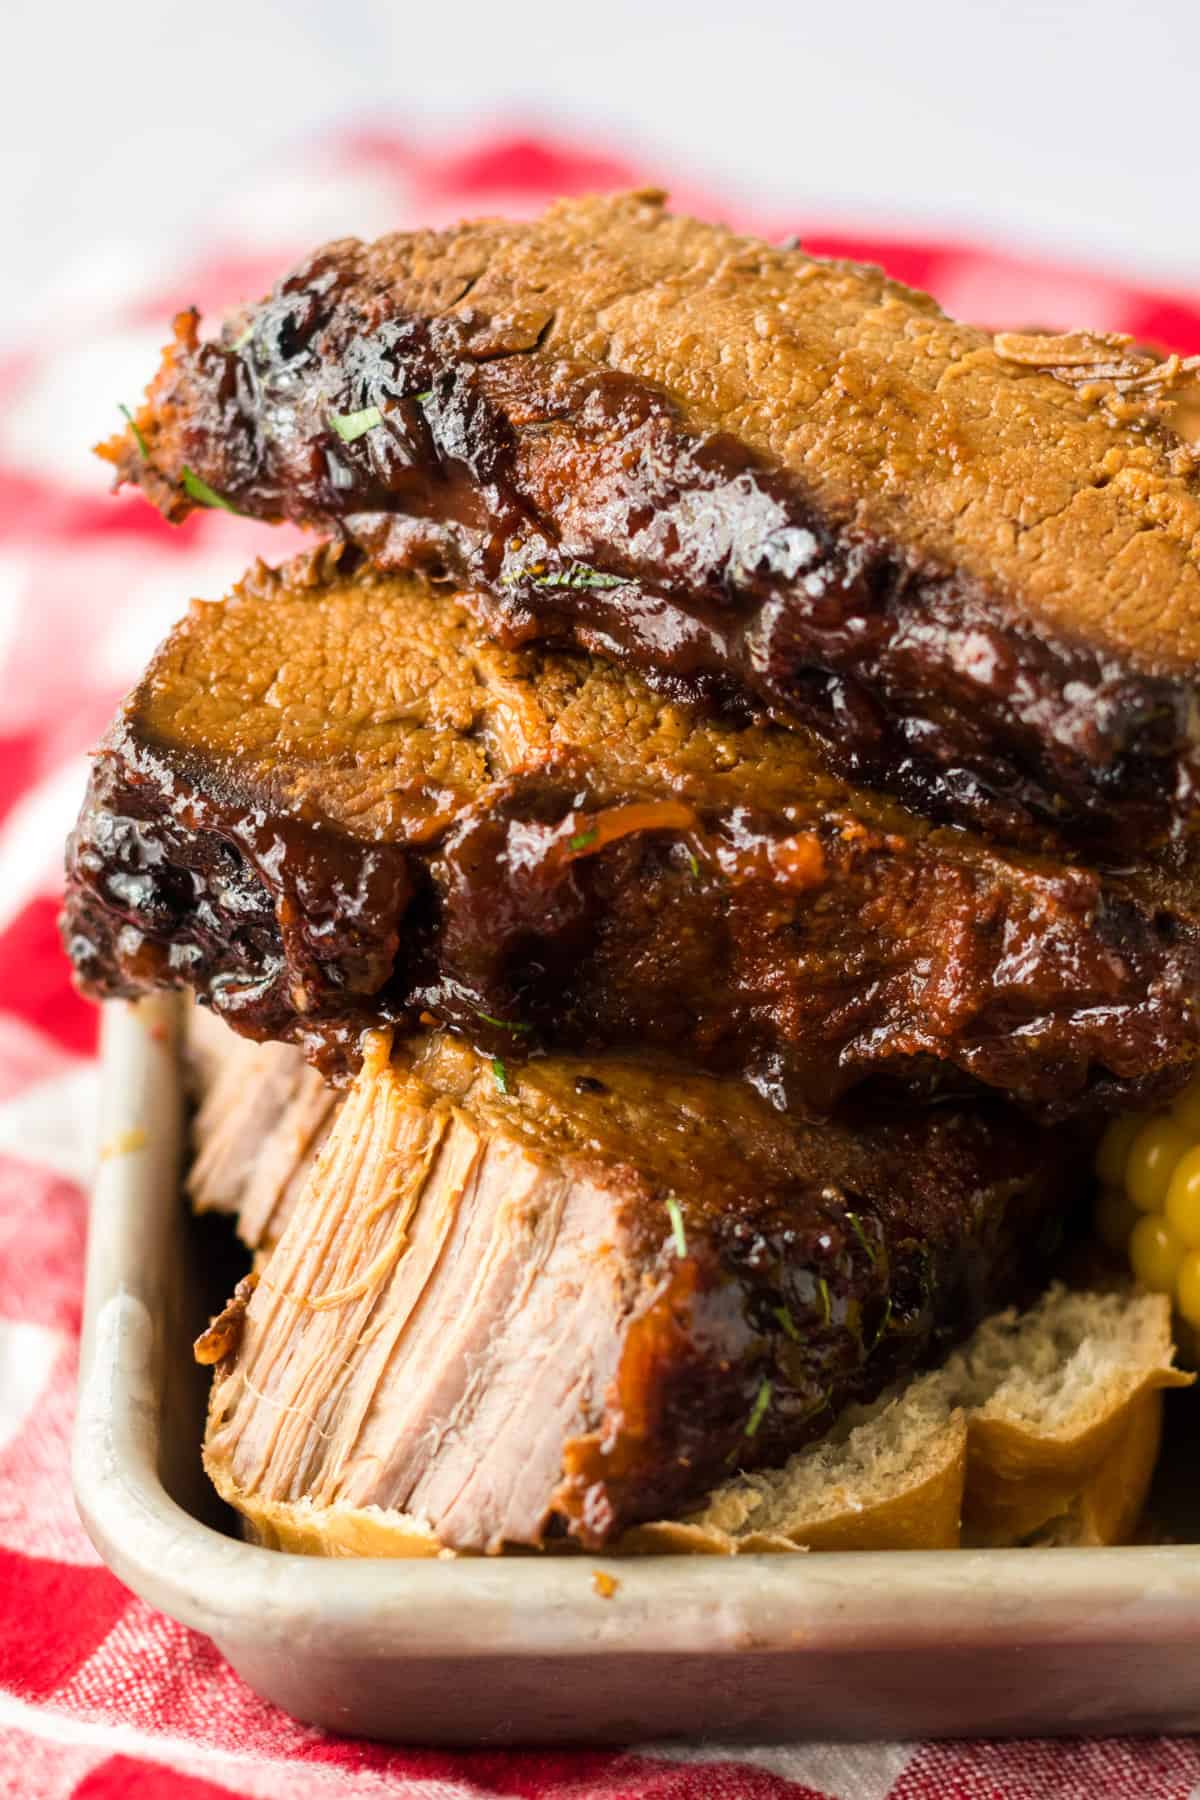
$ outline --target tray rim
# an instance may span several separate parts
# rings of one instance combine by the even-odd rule
[[[178,1187],[183,1145],[183,1101],[179,1051],[181,1004],[176,996],[160,994],[103,1008],[100,1161],[92,1192],[72,1478],[80,1517],[102,1558],[143,1600],[218,1641],[277,1648],[321,1642],[359,1659],[497,1658],[778,1653],[803,1658],[856,1650],[920,1653],[976,1648],[1030,1651],[1039,1646],[1200,1645],[1200,1546],[824,1553],[791,1557],[537,1557],[404,1560],[310,1558],[246,1545],[196,1519],[167,1494],[157,1469],[168,1354],[164,1319],[182,1221]],[[596,1569],[616,1577],[617,1594],[601,1599],[592,1584]]]

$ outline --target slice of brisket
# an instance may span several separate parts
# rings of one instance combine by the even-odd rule
[[[988,1312],[1040,1288],[1080,1178],[1073,1132],[1023,1124],[1002,1102],[870,1116],[851,1125],[778,1116],[742,1083],[706,1077],[660,1061],[542,1059],[505,1074],[446,1032],[405,1044],[392,1064],[379,1033],[246,1306],[244,1292],[206,1340],[218,1353],[205,1460],[220,1490],[243,1505],[343,1503],[403,1511],[427,1520],[446,1546],[485,1551],[568,1533],[597,1548],[640,1519],[675,1515],[736,1469],[775,1464],[826,1429],[848,1402],[872,1397],[901,1374],[937,1362]]]
[[[777,1102],[827,1106],[867,1076],[895,1077],[915,1089],[986,1082],[1048,1111],[1145,1095],[1182,1078],[1197,1049],[1200,923],[1191,889],[1164,875],[1104,879],[1067,861],[1004,853],[833,778],[803,732],[712,722],[655,694],[636,676],[580,654],[504,650],[487,640],[469,612],[416,577],[385,576],[327,550],[276,572],[259,570],[223,605],[197,603],[162,648],[95,759],[91,789],[71,844],[64,934],[84,987],[97,996],[187,985],[248,1035],[296,1040],[333,1065],[368,1025],[432,1015],[515,1057],[534,1049],[668,1048],[708,1068],[749,1073]]]
[[[1187,860],[1195,841],[1200,600],[1200,464],[1172,425],[1185,367],[1134,355],[1121,339],[999,337],[960,324],[873,269],[819,261],[664,212],[660,194],[561,203],[532,224],[485,223],[324,247],[208,343],[187,313],[133,427],[103,451],[173,519],[202,503],[347,531],[386,569],[419,559],[476,589],[487,624],[510,645],[535,636],[578,643],[641,668],[666,692],[738,702],[817,729],[839,768],[934,814],[1018,844],[1068,841],[1110,861]]]
[[[338,1096],[291,1044],[255,1041],[232,1033],[211,1010],[189,1008],[188,1049],[196,1101],[191,1127],[192,1157],[186,1180],[186,1193],[196,1211],[234,1214],[242,1240],[253,1250],[269,1249],[279,1236],[330,1127]]]

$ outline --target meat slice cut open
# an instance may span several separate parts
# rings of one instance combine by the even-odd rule
[[[194,1210],[235,1215],[240,1237],[252,1250],[267,1250],[277,1240],[331,1124],[338,1096],[292,1045],[273,1042],[261,1043],[234,1035],[210,1010],[193,1006],[188,1013],[188,1056],[196,1104],[191,1128],[192,1156],[185,1187]]]
[[[485,1551],[567,1535],[598,1547],[635,1522],[674,1515],[736,1469],[773,1465],[826,1429],[848,1403],[870,1399],[899,1376],[936,1362],[987,1313],[1043,1284],[1079,1178],[1074,1133],[1017,1125],[1003,1104],[872,1117],[850,1124],[780,1117],[746,1087],[654,1062],[544,1058],[510,1074],[444,1032],[389,1053],[379,1033],[248,1300],[244,1291],[200,1345],[216,1366],[205,1460],[218,1489],[255,1518],[300,1523],[317,1508],[375,1509],[423,1522],[436,1544]]]

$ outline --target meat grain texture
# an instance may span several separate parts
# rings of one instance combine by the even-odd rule
[[[396,1048],[376,1039],[255,1287],[212,1329],[224,1352],[213,1390],[205,1459],[221,1491],[261,1518],[295,1526],[331,1507],[377,1508],[432,1522],[435,1543],[488,1551],[568,1536],[597,1549],[640,1520],[673,1515],[735,1469],[771,1466],[824,1432],[849,1402],[868,1399],[909,1371],[939,1362],[995,1306],[1032,1292],[1065,1228],[1062,1204],[1081,1146],[1071,1130],[1019,1129],[1005,1105],[883,1114],[845,1124],[780,1117],[738,1081],[712,1079],[659,1059],[541,1059],[498,1086],[491,1063],[444,1032]]]

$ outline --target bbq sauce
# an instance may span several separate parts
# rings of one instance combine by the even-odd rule
[[[1135,673],[1083,646],[1015,627],[978,583],[823,515],[798,480],[728,434],[696,436],[665,391],[644,380],[542,350],[546,314],[410,316],[358,285],[354,248],[334,246],[291,274],[226,343],[199,341],[194,314],[182,316],[177,343],[139,424],[148,460],[130,438],[109,449],[125,477],[141,481],[175,517],[193,503],[196,473],[234,510],[344,530],[384,569],[418,566],[472,587],[489,628],[508,644],[569,641],[632,664],[669,694],[804,725],[819,733],[835,766],[937,817],[1031,847],[1064,841],[1111,861],[1189,856],[1196,767],[1194,703],[1182,684]]]
[[[153,739],[137,702],[96,760],[90,796],[71,845],[64,934],[83,985],[97,996],[189,985],[242,1032],[297,1041],[332,1075],[353,1068],[363,1027],[432,1016],[514,1063],[543,1051],[671,1047],[709,1069],[743,1073],[773,1105],[827,1108],[862,1081],[891,1080],[928,1099],[994,1084],[1040,1110],[1069,1112],[1179,1085],[1198,1032],[1188,973],[1200,955],[1195,921],[1152,917],[1129,894],[1104,889],[1089,871],[1056,865],[1022,870],[939,843],[936,833],[888,830],[886,816],[848,816],[818,783],[806,806],[741,805],[717,777],[681,779],[677,795],[613,791],[615,770],[563,754],[456,797],[422,782],[368,814],[352,789],[337,819],[309,800],[285,802],[286,760],[204,756]]]

